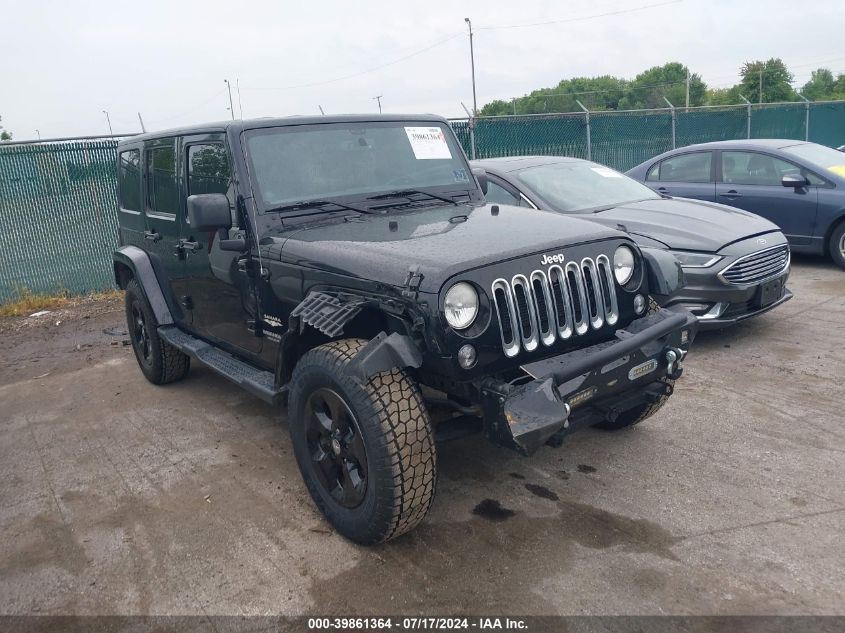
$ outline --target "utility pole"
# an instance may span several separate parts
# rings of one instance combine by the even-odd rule
[[[472,86],[473,98],[473,116],[477,116],[478,111],[477,110],[476,83],[475,76],[474,55],[473,34],[471,21],[468,17],[464,19],[468,26],[469,32],[470,51],[471,57]]]
[[[242,121],[243,119],[243,114],[241,96],[239,85],[239,78],[236,78],[236,83],[237,93],[239,104],[239,117]]]
[[[143,133],[146,133],[146,131],[142,117],[140,112],[137,112],[138,116],[139,122],[141,126],[141,129]]]
[[[759,104],[763,103],[762,99],[763,81],[763,69],[761,68],[759,72]]]
[[[112,127],[110,121],[109,113],[105,110],[102,110],[103,114],[104,113],[107,120],[108,125],[110,134],[111,135],[113,136],[113,132]]]
[[[231,87],[230,83],[228,79],[224,79],[225,84],[226,83],[228,91],[228,95],[230,104],[229,108],[231,115],[232,120],[236,119],[235,118],[234,114]]]
[[[686,79],[686,87],[685,106],[687,112],[690,104],[690,75],[689,68],[687,68]]]
[[[379,114],[380,113],[382,113],[382,108],[380,99],[384,96],[383,95],[379,95],[372,98],[372,99],[377,101],[378,103]]]

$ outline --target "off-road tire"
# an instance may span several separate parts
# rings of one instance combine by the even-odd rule
[[[843,249],[845,249],[845,225],[845,220],[837,225],[832,232],[828,247],[831,258],[835,264],[841,268],[845,269],[845,253],[843,253]]]
[[[426,515],[434,498],[436,473],[436,456],[432,425],[417,383],[402,369],[397,368],[374,375],[364,385],[345,368],[367,341],[359,339],[345,339],[324,344],[309,351],[297,363],[290,383],[289,426],[294,451],[303,479],[314,502],[337,531],[354,542],[369,545],[392,539],[416,527]],[[354,417],[366,450],[366,490],[358,507],[344,507],[333,498],[318,478],[306,435],[306,405],[311,394],[320,389],[330,389],[342,398]]]
[[[596,428],[613,431],[633,426],[649,418],[662,408],[669,398],[672,390],[676,381],[667,377],[663,377],[660,381],[669,387],[669,394],[661,395],[655,402],[643,404],[623,412],[617,416],[615,420],[607,419],[595,425]],[[650,296],[647,314],[654,314],[660,309],[660,305]]]
[[[129,337],[140,368],[145,377],[153,384],[161,385],[177,381],[185,377],[190,369],[190,357],[160,338],[157,330],[158,322],[138,282],[133,279],[128,282],[125,291],[125,307]],[[145,357],[143,343],[138,336],[134,309],[139,311],[145,323],[144,329],[147,338],[148,352]]]

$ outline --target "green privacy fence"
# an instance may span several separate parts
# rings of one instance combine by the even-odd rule
[[[563,155],[587,158],[624,171],[663,151],[695,143],[746,138],[787,138],[811,141],[832,146],[845,145],[845,102],[830,102],[770,104],[688,108],[667,108],[656,110],[584,112],[578,113],[529,115],[452,120],[452,125],[469,157],[484,158],[514,155]]]
[[[63,290],[78,294],[112,286],[111,254],[117,243],[115,140],[102,140],[0,145],[0,304],[14,298],[23,287],[35,293]],[[450,122],[468,155],[482,158],[511,155],[563,155],[588,158],[623,171],[661,152],[694,143],[741,138],[786,138],[805,139],[830,146],[845,145],[845,101],[804,104],[745,105],[720,108],[681,108],[640,111],[573,113],[454,120]]]
[[[0,146],[0,303],[13,299],[24,287],[33,292],[51,292],[61,290],[79,294],[112,286],[111,255],[117,241],[115,140],[88,141]]]

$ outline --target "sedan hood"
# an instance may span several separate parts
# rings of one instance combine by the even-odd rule
[[[661,242],[671,249],[715,252],[732,243],[751,237],[779,230],[776,225],[757,215],[721,204],[681,198],[665,198],[628,203],[591,215],[590,219],[612,227],[624,226],[627,232]]]
[[[492,263],[536,253],[558,253],[568,246],[603,239],[624,237],[619,231],[580,218],[526,208],[487,204],[479,206],[444,206],[387,215],[364,215],[348,221],[317,224],[305,228],[275,231],[261,239],[264,252],[298,265],[397,286],[404,285],[410,269],[418,267],[423,279],[420,287],[423,291],[437,292],[445,281],[455,275]]]

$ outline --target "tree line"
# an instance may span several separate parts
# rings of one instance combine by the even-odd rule
[[[479,116],[491,116],[553,112],[576,112],[582,109],[580,104],[592,111],[668,108],[667,101],[677,107],[711,105],[727,105],[744,103],[743,98],[753,103],[768,103],[800,100],[799,93],[811,101],[845,99],[845,74],[834,75],[830,69],[822,68],[812,71],[811,78],[797,90],[793,87],[794,76],[780,57],[744,63],[739,72],[740,82],[728,88],[709,88],[698,73],[694,73],[684,64],[672,62],[650,68],[638,74],[633,80],[607,75],[595,77],[579,77],[561,80],[556,86],[537,89],[528,94],[508,101],[499,99],[487,103],[479,111]]]

